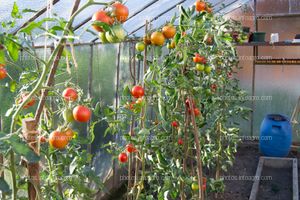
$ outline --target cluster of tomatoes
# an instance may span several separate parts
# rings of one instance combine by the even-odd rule
[[[99,32],[99,36],[103,43],[108,43],[121,42],[125,39],[126,35],[126,34],[121,24],[125,22],[127,19],[129,14],[129,10],[126,6],[119,2],[116,2],[111,5],[105,10],[104,9],[100,10],[95,13],[94,14],[92,18],[93,24],[93,28],[97,31]],[[104,27],[94,22],[100,22],[105,24],[111,27],[110,31],[106,31],[102,28]]]
[[[136,111],[138,104],[138,108],[140,108],[139,104],[140,105],[142,104],[143,98],[145,94],[144,88],[138,84],[131,89],[131,93],[132,97],[136,98],[138,100],[126,104],[125,107],[133,111]],[[128,161],[128,157],[127,153],[134,153],[137,151],[133,144],[127,144],[125,150],[126,148],[126,152],[121,152],[118,157],[119,161],[122,163],[124,163]]]
[[[207,11],[205,12],[209,13],[212,13],[212,9],[207,3],[202,0],[197,0],[195,3],[195,7],[196,11],[201,12]]]
[[[49,137],[49,145],[56,149],[62,149],[66,147],[71,139],[72,139],[74,135],[74,131],[69,127],[62,127],[64,128],[59,128],[51,133]],[[73,122],[75,120],[78,122],[88,122],[90,119],[92,114],[89,108],[83,105],[78,105],[74,107],[72,111],[68,109],[65,110],[64,114],[64,118],[67,123]],[[63,91],[62,95],[65,101],[69,103],[70,102],[75,102],[78,98],[78,93],[75,89],[68,87]]]
[[[146,45],[150,45],[163,46],[165,42],[166,39],[169,39],[170,41],[168,44],[168,48],[175,48],[175,42],[171,39],[175,37],[176,32],[176,28],[171,24],[166,24],[162,29],[162,31],[156,31],[151,34],[152,35],[148,34],[147,35],[143,37],[143,42],[138,42],[136,45],[136,50],[140,52],[144,51]]]
[[[118,157],[119,161],[122,163],[126,163],[128,160],[128,153],[133,153],[137,152],[137,150],[134,146],[133,144],[128,144],[127,146],[126,144],[125,150],[126,150],[125,152],[121,152]]]
[[[125,104],[125,108],[126,108],[136,113],[140,112],[141,108],[141,107],[143,104],[143,99],[145,92],[144,93],[144,88],[141,86],[137,85],[135,86],[131,89],[131,93],[132,97],[134,97],[136,100],[129,102],[127,102],[126,106]]]
[[[205,57],[200,55],[201,54],[195,53],[195,56],[193,57],[193,61],[196,65],[195,68],[197,71],[204,72],[207,74],[210,74],[212,70],[212,68],[211,67],[207,65],[207,61]]]

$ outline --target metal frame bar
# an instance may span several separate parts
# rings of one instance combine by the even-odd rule
[[[11,34],[14,34],[15,35],[18,31],[25,27],[31,22],[32,22],[38,18],[39,17],[46,12],[49,5],[49,4],[47,5],[43,8],[40,10],[34,15],[30,18],[22,25],[18,28]],[[60,1],[61,0],[53,0],[53,5],[54,5]]]
[[[151,22],[156,20],[173,9],[177,6],[185,2],[187,0],[183,0],[179,2],[166,10],[153,18],[148,22],[152,23]],[[144,23],[143,25],[139,27],[127,35],[130,35],[136,32],[142,28],[146,26],[145,25]]]

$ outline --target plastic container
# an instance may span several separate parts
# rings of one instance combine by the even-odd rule
[[[265,32],[254,32],[253,35],[253,42],[265,42],[265,38],[266,34]]]
[[[287,156],[290,150],[291,145],[292,141],[292,130],[290,121],[288,117],[283,115],[277,114],[270,114],[266,116],[262,122],[260,130],[260,136],[259,145],[260,151],[263,155],[267,156],[276,157],[283,157]]]

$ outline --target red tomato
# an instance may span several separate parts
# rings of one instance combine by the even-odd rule
[[[136,98],[140,98],[144,96],[144,91],[143,87],[142,87],[138,85],[136,86],[134,86],[131,91],[132,96]]]
[[[127,144],[126,147],[127,152],[132,153],[136,152],[136,149],[133,144]]]
[[[47,141],[47,139],[43,136],[42,135],[39,139],[40,143],[46,143]]]
[[[127,20],[129,13],[129,11],[127,7],[121,3],[119,2],[115,2],[112,6],[114,10],[113,9],[113,14],[119,22],[123,23],[124,22]]]
[[[103,22],[109,25],[112,25],[114,23],[114,19],[107,15],[106,11],[102,10],[100,10],[95,13],[94,14],[92,18],[93,23],[95,21]],[[103,30],[100,26],[94,25],[93,26],[93,27],[95,30],[99,32],[103,32]]]
[[[211,89],[214,93],[216,91],[217,87],[217,85],[216,84],[212,84],[211,87]]]
[[[126,153],[123,152],[119,154],[118,158],[121,163],[124,163],[128,161],[128,157]]]
[[[176,128],[179,127],[179,123],[177,121],[173,121],[171,124],[172,126]]]
[[[68,136],[62,132],[61,132],[57,130],[58,131],[54,131],[50,134],[49,139],[49,144],[53,147],[57,149],[62,149],[66,147],[69,141]]]
[[[232,78],[232,72],[228,72],[227,74],[228,78]]]
[[[200,110],[197,108],[194,109],[194,114],[197,118],[198,115],[199,117],[201,113]]]
[[[0,80],[1,80],[7,77],[7,72],[5,68],[4,67],[0,67]]]
[[[206,3],[200,0],[197,0],[195,3],[196,10],[199,12],[204,11],[206,8]]]
[[[72,88],[69,87],[67,88],[63,91],[62,95],[66,101],[76,101],[78,97],[78,94],[76,90]]]
[[[76,121],[81,122],[87,122],[89,121],[91,117],[91,113],[90,109],[84,106],[80,105],[76,106],[73,110],[73,116]]]
[[[183,141],[180,137],[178,140],[178,145],[183,145]]]

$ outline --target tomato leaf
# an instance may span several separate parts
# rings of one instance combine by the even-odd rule
[[[28,25],[18,31],[24,33],[25,33],[29,35],[31,34],[33,30],[38,28],[42,28],[42,26],[45,22],[50,21],[54,21],[54,19],[52,18],[45,18],[41,20],[42,21],[36,22],[34,21],[29,23]]]
[[[16,2],[14,2],[13,8],[11,12],[11,17],[17,19],[15,18],[19,19],[22,18],[21,13],[20,15],[19,9]]]
[[[11,58],[12,60],[16,62],[18,60],[19,54],[19,47],[15,42],[10,39],[6,39],[5,42],[5,46],[8,52],[8,54]]]

